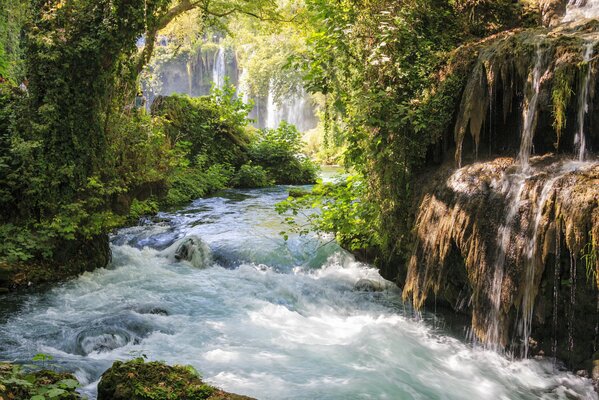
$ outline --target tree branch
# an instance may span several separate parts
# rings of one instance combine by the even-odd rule
[[[134,72],[138,75],[149,62],[152,56],[154,50],[158,32],[172,22],[178,16],[199,7],[205,15],[209,15],[218,18],[223,18],[236,13],[244,14],[258,19],[262,21],[291,22],[295,20],[295,16],[288,20],[271,16],[266,16],[237,6],[225,11],[218,12],[210,9],[210,0],[181,0],[177,5],[173,7],[158,19],[156,24],[147,30],[145,37],[145,45],[138,58]]]

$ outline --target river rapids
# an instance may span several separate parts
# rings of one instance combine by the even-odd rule
[[[110,266],[49,289],[0,297],[0,359],[28,364],[39,351],[54,356],[51,366],[74,372],[83,385],[82,391],[93,400],[100,375],[116,360],[125,360],[144,355],[149,359],[191,365],[203,373],[203,379],[226,390],[263,399],[416,399],[597,399],[590,381],[560,370],[549,360],[515,361],[497,353],[473,346],[462,339],[465,333],[446,330],[441,318],[425,313],[416,318],[413,309],[402,303],[399,289],[375,293],[354,290],[355,283],[362,278],[383,281],[375,268],[359,262],[325,237],[291,235],[287,242],[279,233],[285,229],[283,218],[275,212],[274,205],[288,196],[285,186],[268,189],[224,192],[216,196],[198,200],[180,211],[158,214],[158,218],[121,230],[112,237],[113,262]],[[204,265],[174,259],[173,250],[183,237],[199,237],[208,246],[210,255],[202,258]]]

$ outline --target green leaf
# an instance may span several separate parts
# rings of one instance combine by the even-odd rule
[[[52,388],[47,392],[47,396],[50,398],[56,398],[66,393],[67,392],[63,389],[57,388]]]
[[[56,384],[63,388],[73,389],[79,387],[80,385],[78,381],[73,379],[65,379],[58,381]]]

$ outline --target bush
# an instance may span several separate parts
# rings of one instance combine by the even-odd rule
[[[160,117],[164,124],[165,133],[174,146],[183,141],[190,143],[188,155],[190,161],[199,156],[205,157],[208,165],[219,163],[226,163],[236,166],[242,165],[247,159],[247,149],[250,139],[245,129],[247,122],[246,117],[249,109],[241,100],[233,98],[235,94],[233,86],[228,86],[221,90],[215,89],[211,96],[193,98],[182,95],[175,95],[157,98],[152,105],[152,114],[156,117]]]
[[[13,399],[26,399],[39,400],[52,399],[73,400],[82,398],[75,390],[79,387],[79,383],[73,375],[46,370],[28,371],[19,365],[0,363],[0,398]]]
[[[278,129],[267,129],[263,130],[256,141],[250,146],[249,151],[250,158],[254,163],[263,167],[274,180],[276,184],[311,184],[316,182],[317,177],[318,167],[309,159],[305,155],[301,154],[302,145],[300,133],[295,126],[283,122]]]
[[[291,232],[306,234],[311,230],[313,231],[334,234],[339,244],[348,249],[354,251],[375,249],[380,246],[381,240],[379,229],[373,221],[377,221],[376,209],[372,203],[366,200],[367,186],[362,176],[349,176],[342,181],[335,183],[325,183],[319,182],[313,189],[311,193],[291,193],[288,199],[276,205],[279,214],[284,215]],[[302,221],[297,222],[297,215],[307,215],[307,225]],[[307,214],[303,211],[310,209],[314,211]]]
[[[266,170],[260,166],[249,163],[243,165],[236,174],[233,180],[234,187],[245,188],[258,188],[271,186],[275,183],[269,176]]]
[[[227,164],[214,164],[207,167],[207,161],[205,157],[196,157],[194,164],[190,163],[184,158],[179,158],[180,165],[175,169],[168,179],[168,183],[169,189],[163,203],[169,206],[180,205],[191,201],[227,187],[230,182],[234,172],[233,167]]]

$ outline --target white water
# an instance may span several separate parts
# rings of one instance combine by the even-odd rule
[[[401,301],[399,292],[368,293],[353,291],[353,284],[361,278],[382,279],[372,267],[357,262],[334,244],[323,245],[328,239],[291,237],[287,244],[278,233],[284,225],[272,206],[287,196],[283,187],[269,190],[232,191],[221,197],[195,201],[190,207],[174,214],[160,214],[165,221],[122,230],[113,239],[113,267],[88,274],[46,292],[23,294],[21,298],[0,297],[5,312],[0,312],[0,359],[28,362],[37,351],[54,355],[56,365],[73,370],[86,385],[85,392],[93,397],[98,376],[116,360],[146,354],[148,358],[195,365],[207,381],[228,390],[265,399],[534,399],[597,398],[590,382],[567,373],[555,373],[550,361],[511,361],[491,351],[477,350],[433,326],[429,315],[416,322],[411,312]],[[174,262],[169,246],[188,235],[199,235],[209,246],[216,264],[202,270],[186,262]]]
[[[592,81],[592,69],[590,64],[589,64],[593,56],[595,42],[590,42],[585,45],[585,52],[583,56],[583,61],[588,64],[587,67],[587,71],[581,83],[579,96],[578,97],[579,104],[578,109],[578,129],[575,138],[575,146],[577,153],[577,157],[579,161],[584,161],[586,154],[586,140],[585,119],[588,112],[590,88]]]
[[[577,21],[587,19],[599,19],[599,0],[570,0],[566,10],[566,13],[562,21],[567,22]]]
[[[220,89],[224,87],[226,71],[225,54],[225,49],[221,46],[218,51],[215,57],[215,60],[213,68],[213,82],[216,87]]]

